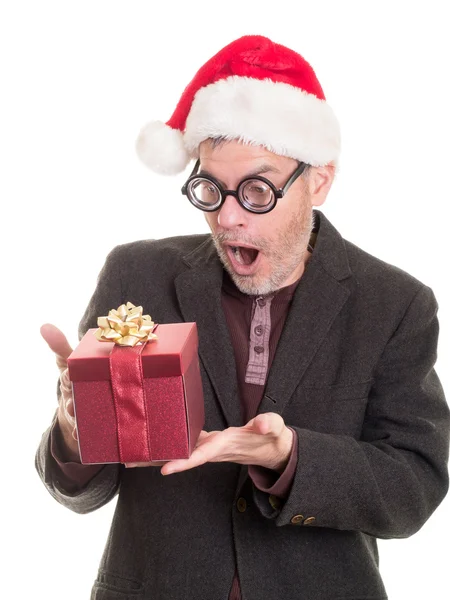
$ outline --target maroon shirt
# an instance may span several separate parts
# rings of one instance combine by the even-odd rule
[[[222,293],[222,306],[228,327],[234,351],[243,426],[255,416],[262,398],[267,378],[284,325],[294,293],[300,280],[267,296],[251,296],[244,294],[237,289],[227,272],[224,270]],[[58,424],[56,419],[51,434],[51,451],[61,485],[70,493],[80,490],[103,467],[100,465],[82,465],[78,463],[65,461],[64,449]],[[284,498],[288,495],[297,463],[297,433],[292,429],[294,436],[291,454],[285,470],[280,474],[272,470],[257,466],[249,466],[248,473],[256,487],[273,496]],[[241,600],[240,586],[236,569],[228,600]]]
[[[266,296],[251,296],[244,294],[237,289],[227,272],[224,270],[222,293],[222,305],[226,319],[234,351],[243,426],[256,415],[263,395],[267,378],[284,325],[293,296],[299,280],[292,284]],[[249,466],[248,472],[255,486],[261,490],[279,498],[286,498],[293,479],[297,461],[297,433],[293,430],[294,436],[290,459],[282,474],[257,466]],[[241,595],[237,571],[236,569],[228,600],[241,600]]]

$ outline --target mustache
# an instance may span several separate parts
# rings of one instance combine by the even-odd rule
[[[223,232],[223,233],[212,234],[213,239],[216,244],[222,245],[226,243],[233,242],[235,245],[240,243],[247,244],[256,248],[263,251],[263,250],[268,248],[268,242],[263,238],[258,238],[247,235],[246,234],[238,233]]]

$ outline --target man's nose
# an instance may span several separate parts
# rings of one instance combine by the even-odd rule
[[[218,224],[225,229],[232,229],[238,227],[245,226],[248,220],[249,212],[241,206],[236,197],[228,194],[218,212]]]

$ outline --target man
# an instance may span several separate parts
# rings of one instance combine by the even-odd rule
[[[79,458],[66,360],[71,350],[63,334],[48,324],[41,331],[55,353],[61,371],[59,408],[37,451],[37,469],[49,492],[62,504],[82,514],[103,506],[118,493],[116,512],[91,599],[152,598],[175,600],[189,598],[262,600],[279,598],[313,600],[387,598],[378,568],[377,538],[407,537],[418,531],[446,495],[450,413],[434,368],[438,332],[437,305],[431,290],[411,276],[345,241],[317,207],[323,205],[333,180],[339,153],[339,126],[310,65],[299,55],[260,36],[246,36],[227,46],[203,66],[186,89],[170,121],[148,125],[138,139],[138,151],[145,163],[162,173],[180,172],[191,158],[199,159],[182,190],[193,205],[204,211],[212,235],[185,236],[126,244],[110,252],[80,326],[80,336],[110,309],[130,300],[148,310],[156,323],[196,321],[199,332],[199,350],[206,416],[205,428],[191,457],[163,464],[82,465]]]

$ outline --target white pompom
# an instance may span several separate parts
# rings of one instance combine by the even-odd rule
[[[190,157],[185,147],[183,133],[179,130],[173,129],[161,121],[154,121],[147,124],[141,131],[136,142],[136,150],[139,157],[144,164],[155,172],[165,175],[173,175],[182,172],[188,164]]]

